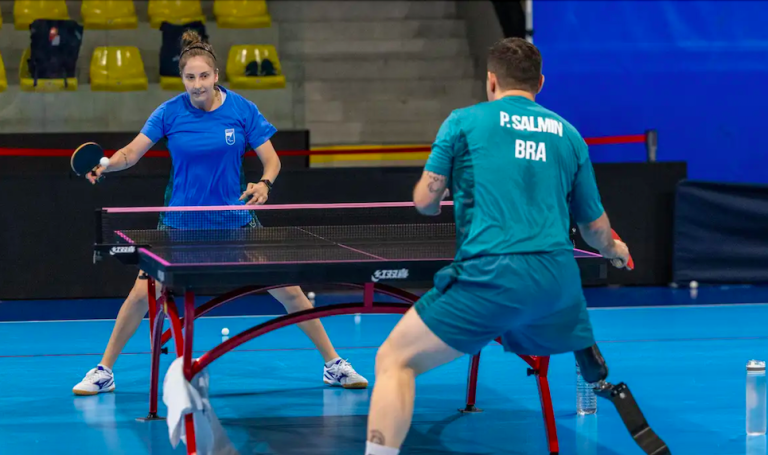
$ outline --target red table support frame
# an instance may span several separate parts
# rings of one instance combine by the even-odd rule
[[[138,420],[158,420],[157,409],[159,370],[159,358],[165,344],[173,338],[177,357],[183,357],[185,378],[189,380],[224,354],[257,337],[281,328],[306,321],[330,316],[360,314],[403,314],[420,298],[416,295],[388,285],[377,283],[355,284],[338,282],[338,286],[363,290],[363,302],[338,304],[291,313],[260,324],[232,337],[205,353],[196,361],[192,361],[194,330],[194,320],[222,305],[243,296],[293,285],[265,286],[246,286],[214,298],[195,309],[194,293],[186,291],[184,295],[185,317],[181,318],[173,296],[164,289],[160,297],[156,298],[155,280],[148,276],[148,287],[150,330],[152,349],[149,413],[147,418]],[[520,356],[530,367],[527,373],[536,377],[544,420],[546,435],[550,454],[559,454],[559,447],[553,408],[547,376],[550,357]],[[462,412],[482,412],[475,406],[480,357],[480,353],[470,358],[466,401],[466,405]],[[189,455],[196,455],[196,444],[193,417],[189,413],[185,418],[187,449]],[[401,300],[405,303],[374,303],[374,293],[387,295]],[[170,329],[162,333],[166,315],[170,322]]]

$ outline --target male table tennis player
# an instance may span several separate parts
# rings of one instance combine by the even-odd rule
[[[627,245],[612,238],[609,220],[601,203],[586,144],[576,129],[558,115],[534,102],[545,80],[541,73],[541,56],[537,48],[523,39],[509,38],[497,42],[488,52],[487,102],[453,111],[440,127],[423,175],[413,191],[416,208],[424,215],[437,215],[447,188],[453,195],[458,246],[455,262],[436,273],[433,287],[406,313],[377,352],[376,377],[370,405],[366,455],[397,455],[412,422],[416,376],[467,354],[476,354],[488,343],[501,335],[506,350],[523,355],[545,355],[586,350],[598,354],[569,234],[569,213],[573,214],[585,241],[618,267],[625,267],[629,256]]]
[[[107,168],[98,167],[88,178],[93,182],[103,173],[124,170],[134,165],[161,138],[166,137],[173,162],[172,190],[167,204],[173,206],[202,206],[247,204],[262,204],[267,201],[270,188],[280,172],[280,161],[269,139],[277,131],[259,111],[255,104],[237,94],[218,85],[218,71],[212,46],[201,41],[196,32],[189,31],[184,34],[179,64],[186,91],[161,105],[148,120],[145,126],[133,142],[113,155]],[[146,281],[137,278],[133,288],[120,310],[112,335],[100,363],[88,372],[82,381],[73,387],[75,395],[92,395],[115,390],[115,383],[112,368],[119,354],[136,331],[148,308]],[[323,380],[326,384],[348,388],[366,388],[367,380],[356,372],[349,363],[338,356],[319,319],[297,324],[313,342],[324,358]],[[246,142],[252,146],[263,163],[264,173],[260,182],[248,184],[244,193],[241,187],[242,157],[246,151]],[[290,313],[312,308],[312,304],[299,287],[288,287],[269,291]],[[159,228],[183,228],[186,218],[182,216],[163,216]],[[242,221],[252,227],[259,227],[257,219],[247,216]],[[206,217],[212,222],[216,217]]]

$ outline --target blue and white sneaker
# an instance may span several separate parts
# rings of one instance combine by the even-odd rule
[[[346,389],[365,389],[368,385],[368,381],[354,370],[350,363],[343,359],[339,359],[333,360],[330,366],[328,364],[324,365],[324,370],[323,379],[324,383],[333,386],[340,386]]]
[[[95,368],[90,370],[81,382],[76,385],[73,389],[73,393],[76,395],[85,396],[96,395],[100,393],[113,392],[115,389],[115,384],[113,372],[105,367],[100,365]]]

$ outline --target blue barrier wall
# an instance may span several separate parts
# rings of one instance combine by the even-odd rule
[[[538,101],[562,115],[577,127],[585,137],[642,133],[645,129],[656,128],[659,132],[658,160],[688,161],[688,176],[695,179],[737,182],[768,182],[768,144],[764,143],[768,76],[768,3],[749,1],[577,1],[534,1],[534,42],[543,53],[546,82]],[[591,147],[594,162],[645,160],[645,152],[642,144]]]

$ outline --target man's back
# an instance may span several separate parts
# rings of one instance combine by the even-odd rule
[[[449,177],[455,208],[459,249],[456,260],[491,255],[558,251],[572,248],[569,236],[570,210],[577,212],[580,219],[600,216],[602,209],[593,176],[586,145],[577,130],[559,116],[524,97],[510,96],[454,111],[439,130],[426,170]],[[572,196],[576,203],[571,206]]]

